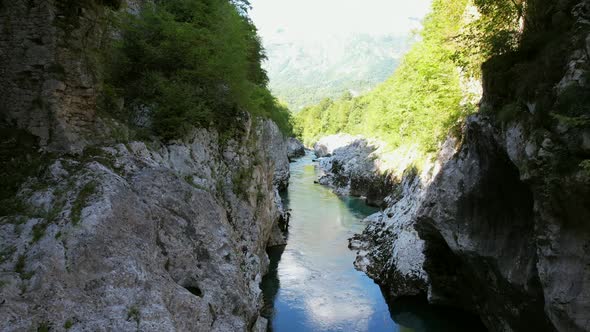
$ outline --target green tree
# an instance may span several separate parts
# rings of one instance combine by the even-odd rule
[[[267,89],[268,78],[260,65],[265,56],[255,27],[247,16],[246,11],[249,5],[247,1],[191,0],[168,0],[145,5],[138,15],[122,14],[120,20],[121,38],[115,41],[113,59],[110,65],[111,71],[106,81],[108,89],[125,100],[125,117],[132,117],[140,110],[148,109],[151,113],[153,131],[165,140],[182,136],[192,126],[215,126],[221,129],[230,128],[240,112],[249,111],[252,115],[273,118],[287,134],[292,130],[288,114]]]
[[[394,75],[371,92],[361,97],[353,98],[346,96],[336,102],[324,100],[317,105],[305,109],[295,116],[302,137],[306,144],[311,144],[321,136],[343,131],[354,134],[362,134],[379,138],[386,141],[393,148],[405,145],[414,145],[425,154],[435,150],[450,128],[464,115],[460,104],[463,96],[459,84],[459,72],[453,57],[455,50],[450,42],[459,32],[467,0],[458,0],[448,1],[436,0],[433,4],[433,12],[425,19],[422,40],[414,45],[404,58]]]

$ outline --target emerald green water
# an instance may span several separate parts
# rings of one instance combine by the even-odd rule
[[[291,178],[288,192],[284,198],[286,207],[292,210],[287,246],[270,250],[271,263],[270,272],[263,280],[262,287],[266,305],[265,312],[270,319],[270,326],[274,332],[297,331],[477,331],[481,329],[463,328],[464,317],[454,317],[452,312],[437,309],[415,299],[402,300],[392,304],[391,312],[378,286],[363,273],[355,270],[353,264],[355,253],[348,249],[348,238],[365,228],[361,220],[377,210],[367,206],[359,199],[338,197],[327,188],[313,183],[319,174],[310,154],[291,165]]]

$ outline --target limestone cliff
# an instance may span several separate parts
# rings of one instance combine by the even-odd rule
[[[212,129],[196,129],[181,139],[164,143],[154,138],[130,142],[126,126],[100,113],[97,107],[101,77],[100,59],[95,53],[109,35],[107,9],[123,7],[126,2],[97,0],[5,1],[0,2],[0,166],[2,181],[0,216],[0,331],[40,330],[109,331],[235,331],[266,330],[266,321],[258,315],[262,304],[259,283],[268,266],[266,246],[285,244],[277,223],[283,215],[278,191],[287,187],[289,176],[287,141],[272,120],[252,119],[246,112],[235,122],[239,125],[229,134]],[[131,11],[141,2],[126,3]]]
[[[252,125],[247,136],[220,146],[215,132],[197,129],[188,140],[168,145],[152,146],[137,142],[87,150],[82,158],[62,156],[53,161],[39,178],[29,180],[17,194],[28,208],[13,215],[0,218],[2,302],[0,312],[1,330],[14,331],[48,326],[58,329],[69,323],[77,330],[140,330],[144,331],[181,330],[206,331],[250,330],[257,321],[261,295],[258,285],[267,267],[266,246],[280,216],[275,201],[278,194],[274,183],[287,180],[273,177],[278,160],[273,159],[262,138],[279,133],[272,122],[261,122]],[[286,161],[286,146],[282,145],[283,157]]]
[[[290,160],[292,160],[296,159],[305,155],[305,148],[302,142],[295,138],[291,137],[288,141],[288,156]]]
[[[356,264],[382,285],[389,297],[425,293],[431,302],[462,307],[478,314],[491,331],[588,331],[590,305],[588,265],[590,261],[590,211],[587,203],[590,196],[590,176],[587,165],[590,154],[588,142],[588,65],[590,50],[590,8],[587,1],[562,1],[556,2],[528,1],[525,26],[519,51],[493,58],[484,65],[484,93],[479,114],[471,117],[465,123],[461,140],[439,156],[438,164],[421,174],[410,173],[400,181],[400,189],[390,195],[388,207],[381,213],[370,218],[368,229],[351,241],[351,246],[360,251]]]
[[[344,134],[339,134],[321,138],[314,146],[315,155],[319,157],[320,168],[324,171],[318,183],[332,187],[338,195],[350,195],[365,198],[367,204],[380,207],[385,204],[384,199],[393,189],[392,178],[385,170],[384,160],[385,156],[380,149],[385,145],[380,141],[368,139],[362,136],[355,136]]]

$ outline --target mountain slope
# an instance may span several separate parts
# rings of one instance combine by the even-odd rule
[[[266,62],[266,67],[270,80],[270,88],[277,97],[288,104],[293,111],[298,112],[302,107],[314,104],[325,98],[337,98],[346,92],[350,92],[355,95],[366,92],[391,75],[399,63],[400,58],[409,48],[411,44],[411,38],[404,36],[373,36],[365,34],[335,36],[325,40],[290,41],[284,42],[279,31],[275,36],[270,37],[264,42],[267,55],[270,60]]]

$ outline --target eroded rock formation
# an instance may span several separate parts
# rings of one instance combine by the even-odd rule
[[[257,322],[261,296],[259,283],[269,263],[265,251],[272,233],[278,231],[277,184],[285,180],[275,176],[275,167],[286,160],[286,144],[281,159],[276,160],[269,153],[264,138],[278,133],[276,126],[269,121],[252,125],[249,135],[221,147],[214,131],[198,130],[185,142],[151,147],[138,142],[88,150],[82,158],[58,157],[39,179],[30,179],[18,194],[28,208],[13,215],[1,218],[0,233],[2,241],[0,322],[2,330],[26,330],[43,326],[61,327],[68,322],[81,329],[150,330],[181,330],[208,331],[249,330]]]
[[[484,94],[479,115],[471,116],[465,123],[461,140],[456,147],[438,157],[440,167],[434,166],[420,174],[407,173],[387,200],[388,206],[383,212],[368,219],[369,224],[365,232],[351,240],[351,247],[360,251],[356,264],[376,280],[391,297],[425,293],[431,302],[461,307],[476,312],[491,331],[589,331],[590,273],[587,267],[590,263],[590,209],[587,203],[590,197],[590,173],[585,165],[590,156],[588,142],[588,64],[590,8],[587,1],[561,1],[557,3],[530,1],[527,5],[526,22],[520,51],[493,58],[484,65]]]
[[[367,204],[380,207],[385,204],[384,200],[393,187],[391,177],[382,172],[379,158],[380,154],[377,150],[382,145],[379,141],[369,140],[361,136],[354,136],[342,134],[323,137],[314,146],[314,153],[320,158],[319,163],[324,175],[318,180],[322,184],[332,187],[337,194],[365,197]]]
[[[305,148],[302,142],[295,138],[292,137],[288,139],[288,156],[290,160],[293,160],[297,158],[301,157],[305,155]]]
[[[104,9],[120,7],[122,1],[0,1],[0,148],[2,176],[23,176],[15,197],[1,200],[12,205],[0,207],[0,331],[40,330],[240,331],[266,331],[266,320],[258,315],[262,305],[259,284],[268,264],[266,245],[282,245],[285,241],[277,224],[283,213],[278,191],[287,188],[289,176],[287,141],[273,122],[242,116],[233,135],[223,137],[214,129],[196,129],[182,139],[165,143],[154,138],[141,142],[129,141],[127,126],[99,113],[97,106],[102,72],[98,59],[93,52],[102,47],[104,38],[110,37]],[[126,1],[130,11],[136,10],[142,1]]]
[[[81,151],[87,144],[101,140],[113,139],[112,133],[118,129],[116,125],[101,121],[97,114],[97,103],[101,72],[99,50],[106,47],[106,43],[109,39],[108,18],[105,14],[106,8],[118,7],[121,1],[73,1],[65,0],[43,1],[24,1],[16,0],[0,2],[0,77],[0,87],[2,120],[9,127],[25,129],[38,137],[43,148],[52,151]]]

